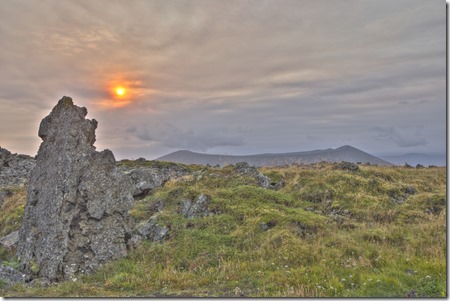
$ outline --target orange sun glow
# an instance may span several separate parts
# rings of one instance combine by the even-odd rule
[[[117,87],[116,86],[115,91],[118,96],[122,96],[125,95],[126,91],[125,88],[121,87]]]

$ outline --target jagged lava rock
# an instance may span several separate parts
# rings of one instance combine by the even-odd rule
[[[35,160],[31,157],[26,155],[18,154],[13,154],[6,149],[0,147],[0,188],[11,187],[19,185],[26,185],[28,181],[29,174],[31,170],[35,165]]]
[[[116,169],[114,154],[108,150],[97,152],[94,146],[97,121],[86,119],[87,109],[74,105],[71,97],[63,97],[53,109],[49,115],[42,120],[39,130],[39,135],[43,140],[38,151],[35,168],[31,171],[23,223],[19,233],[19,240],[17,254],[20,258],[20,266],[22,271],[35,277],[57,280],[71,279],[78,272],[90,272],[106,261],[127,256],[127,243],[131,235],[131,218],[127,215],[133,200],[130,190],[132,186],[131,180]]]

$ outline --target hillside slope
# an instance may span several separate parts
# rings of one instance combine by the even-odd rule
[[[319,163],[312,165],[293,166],[280,168],[266,167],[258,170],[269,177],[272,189],[261,188],[253,171],[245,166],[217,168],[186,166],[191,171],[188,175],[171,180],[136,202],[130,212],[136,222],[146,224],[150,219],[169,232],[161,242],[147,241],[129,253],[127,258],[108,263],[91,275],[80,275],[79,280],[53,284],[47,287],[20,285],[7,288],[0,283],[0,296],[67,297],[130,297],[137,296],[160,297],[415,297],[446,297],[446,168],[420,168],[361,166],[357,167],[346,164]],[[24,187],[8,191],[1,203],[0,218],[0,235],[6,235],[20,226],[26,192]],[[17,260],[11,252],[0,247],[0,259],[10,266],[17,267]],[[121,161],[130,168],[156,166],[147,161]]]
[[[351,146],[346,145],[335,149],[318,150],[301,152],[285,153],[248,155],[244,156],[222,155],[218,155],[197,153],[185,150],[177,151],[156,159],[156,160],[188,164],[217,165],[223,166],[229,164],[235,164],[239,162],[246,162],[251,165],[259,167],[266,166],[280,166],[294,164],[309,164],[323,161],[328,162],[339,162],[344,161],[356,163],[358,162],[365,163],[369,163],[372,165],[390,165],[390,163]]]

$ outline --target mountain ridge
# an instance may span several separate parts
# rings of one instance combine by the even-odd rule
[[[316,163],[321,161],[332,162],[337,162],[346,161],[356,163],[360,162],[375,165],[391,165],[393,164],[349,145],[345,145],[334,149],[332,148],[321,150],[281,153],[267,153],[247,155],[232,155],[210,154],[199,153],[187,150],[179,150],[160,157],[154,160],[188,164],[215,165],[219,165],[223,166],[229,164],[235,164],[239,162],[246,162],[251,165],[258,166],[278,166],[294,164],[305,164]]]

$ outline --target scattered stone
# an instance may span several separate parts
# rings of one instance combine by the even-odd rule
[[[259,225],[261,230],[263,231],[267,231],[267,230],[272,228],[276,226],[277,222],[274,220],[272,220],[266,223],[260,223],[260,225]]]
[[[392,203],[397,204],[402,204],[406,201],[409,196],[413,195],[417,192],[415,188],[411,186],[407,186],[400,189],[400,192],[393,190],[389,192],[390,200]]]
[[[270,187],[270,181],[269,177],[266,176],[259,172],[256,167],[252,166],[245,162],[238,162],[234,167],[234,171],[243,175],[247,175],[255,178],[259,187],[266,188],[266,189]]]
[[[419,297],[419,296],[415,290],[410,290],[412,291],[407,292],[406,297],[409,298],[415,298]]]
[[[27,200],[21,229],[20,229],[17,255],[20,259],[20,269],[34,278],[44,278],[51,281],[74,279],[77,272],[89,273],[104,263],[127,255],[127,242],[131,237],[131,227],[132,221],[128,214],[133,201],[131,191],[132,185],[131,180],[116,169],[114,154],[108,150],[97,152],[94,146],[97,121],[85,119],[88,110],[74,105],[71,97],[63,97],[48,116],[43,119],[40,125],[39,134],[42,140],[36,160],[36,165],[30,175]]]
[[[0,239],[0,245],[7,249],[11,249],[16,248],[19,240],[19,231],[15,231],[7,235]]]
[[[268,230],[269,228],[267,224],[266,223],[262,223],[259,225],[261,230],[264,231]]]
[[[202,217],[211,215],[212,213],[208,211],[207,205],[208,205],[210,198],[202,193],[193,203],[190,199],[185,199],[181,200],[181,202],[179,211],[183,216],[187,218]]]
[[[417,164],[416,167],[416,169],[421,169],[425,167],[421,164]]]
[[[159,200],[159,201],[154,202],[149,205],[148,210],[149,213],[152,214],[162,211],[165,205],[163,201]]]
[[[149,221],[145,223],[138,226],[137,231],[140,236],[146,239],[157,242],[161,241],[166,238],[169,231],[170,230],[166,227],[162,226],[158,226],[156,217],[151,217]]]
[[[405,195],[409,195],[407,196],[413,195],[417,192],[415,188],[411,186],[408,186],[404,188]]]
[[[359,170],[359,165],[354,163],[343,161],[336,165],[336,169],[352,171],[353,172],[355,172]]]

